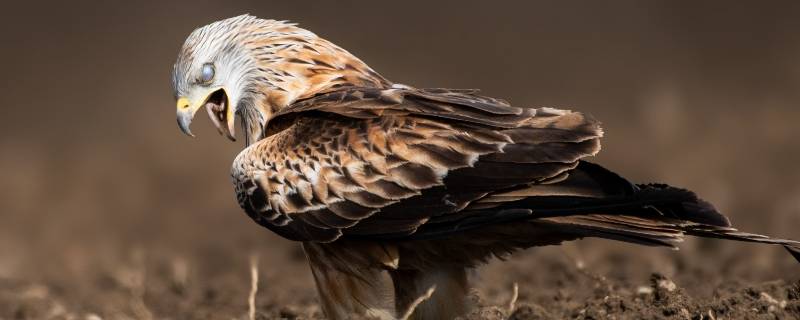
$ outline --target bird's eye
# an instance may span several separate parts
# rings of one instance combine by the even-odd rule
[[[206,84],[210,83],[214,78],[215,74],[215,69],[213,64],[211,63],[207,63],[202,66],[201,70],[200,79],[199,79],[201,83]]]

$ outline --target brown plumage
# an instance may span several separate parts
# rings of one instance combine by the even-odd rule
[[[174,80],[181,128],[188,132],[188,123],[198,108],[205,105],[221,132],[230,135],[234,115],[241,117],[249,146],[234,159],[232,176],[239,204],[255,222],[288,239],[303,242],[326,316],[336,319],[359,317],[396,318],[418,297],[434,286],[434,296],[415,309],[415,319],[450,319],[466,312],[467,270],[495,256],[530,247],[555,244],[585,237],[598,237],[647,245],[672,247],[688,235],[784,245],[798,258],[798,243],[739,232],[731,227],[727,218],[689,191],[658,184],[636,185],[599,166],[582,160],[599,152],[602,130],[595,119],[577,112],[546,108],[517,108],[501,100],[480,96],[475,90],[419,89],[389,82],[346,51],[291,24],[245,16],[219,21],[192,33],[176,63]],[[196,68],[212,64],[217,76],[198,82],[192,80]]]

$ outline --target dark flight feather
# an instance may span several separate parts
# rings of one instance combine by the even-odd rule
[[[597,121],[581,113],[552,109],[530,109],[513,107],[500,100],[479,96],[472,90],[393,88],[389,89],[349,87],[320,94],[300,101],[279,111],[275,117],[293,117],[296,124],[251,146],[239,158],[270,158],[274,164],[291,159],[284,167],[243,167],[233,174],[241,177],[238,186],[240,203],[255,220],[287,238],[303,241],[330,242],[341,238],[381,241],[402,241],[450,239],[472,234],[513,234],[513,239],[494,239],[499,249],[486,252],[507,252],[518,248],[585,237],[600,237],[648,245],[671,246],[688,235],[785,245],[795,258],[799,256],[796,242],[739,232],[731,227],[727,218],[690,191],[661,184],[634,185],[613,172],[581,159],[598,153],[602,131]],[[269,183],[259,183],[256,175],[270,177]],[[312,184],[309,192],[296,180]],[[267,148],[276,143],[284,148]],[[236,161],[251,164],[260,161]]]

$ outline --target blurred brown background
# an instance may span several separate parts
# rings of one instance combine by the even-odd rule
[[[693,189],[731,216],[737,227],[750,231],[800,239],[800,142],[800,1],[697,2],[693,1],[589,1],[483,2],[263,1],[77,2],[7,4],[0,15],[2,114],[0,145],[0,310],[25,317],[40,311],[24,309],[14,297],[51,297],[68,312],[181,318],[198,305],[215,305],[214,312],[235,316],[242,315],[248,288],[247,258],[255,252],[261,257],[263,308],[301,299],[312,302],[311,278],[295,246],[256,226],[238,209],[228,177],[229,164],[243,145],[220,138],[203,116],[193,126],[198,140],[181,135],[176,126],[170,80],[172,64],[185,37],[197,26],[247,12],[261,17],[292,20],[354,53],[392,81],[423,87],[481,88],[485,94],[504,98],[517,105],[561,107],[587,111],[605,123],[604,151],[594,160],[638,182],[659,181]],[[538,286],[546,289],[547,282],[531,275],[543,261],[580,261],[602,275],[634,283],[645,282],[650,271],[664,272],[703,295],[703,286],[691,282],[791,280],[800,276],[790,257],[778,248],[717,241],[689,241],[679,253],[587,239],[564,247],[533,250],[515,257],[509,265],[492,264],[481,277],[502,273],[502,283],[531,280],[522,290],[535,300]],[[168,286],[187,291],[170,299],[156,296]],[[146,309],[125,303],[130,295],[143,295]],[[509,280],[507,270],[523,270]]]

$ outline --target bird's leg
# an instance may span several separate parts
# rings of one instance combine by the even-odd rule
[[[327,318],[335,320],[342,319],[395,319],[395,310],[393,302],[393,290],[390,278],[385,269],[376,264],[370,252],[384,252],[385,250],[378,248],[374,250],[357,245],[336,242],[332,243],[315,243],[305,242],[303,247],[308,259],[315,281],[322,308]]]
[[[411,318],[415,320],[442,319],[453,319],[466,313],[467,309],[467,295],[469,289],[465,267],[451,266],[425,270],[413,269],[401,269],[389,271],[394,284],[396,309],[400,315],[407,310],[419,297],[424,296],[430,288],[434,288],[433,296],[416,306]]]

